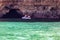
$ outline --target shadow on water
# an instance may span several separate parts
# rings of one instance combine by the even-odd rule
[[[60,20],[58,19],[22,19],[18,18],[18,19],[11,18],[11,19],[6,18],[4,19],[0,19],[1,22],[60,22]]]

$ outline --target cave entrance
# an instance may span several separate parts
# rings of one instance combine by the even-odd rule
[[[9,12],[2,16],[4,17],[1,18],[22,18],[23,17],[23,13],[18,9],[10,9]],[[19,11],[19,12],[18,13],[18,11]]]

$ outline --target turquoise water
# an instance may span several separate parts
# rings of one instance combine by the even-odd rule
[[[0,40],[60,40],[60,22],[0,22]]]

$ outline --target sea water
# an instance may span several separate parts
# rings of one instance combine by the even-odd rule
[[[60,22],[0,22],[0,40],[60,40]]]

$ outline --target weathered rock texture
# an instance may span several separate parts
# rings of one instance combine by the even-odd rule
[[[7,14],[5,13],[9,12],[10,9],[21,9],[19,10],[23,12],[23,14],[26,13],[30,14],[29,15],[35,18],[59,18],[60,14],[60,0],[0,0],[0,14],[2,17],[2,14]],[[32,15],[33,15],[34,16],[32,16]]]

